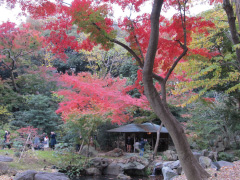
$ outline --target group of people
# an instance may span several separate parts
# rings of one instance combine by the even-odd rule
[[[40,138],[36,135],[34,138],[32,143],[35,150],[46,149],[50,147],[51,148],[54,150],[55,148],[55,144],[57,143],[56,138],[56,134],[53,132],[51,132],[50,138],[50,142],[49,144],[49,139],[47,135],[45,134]],[[9,131],[5,131],[3,145],[3,150],[6,146],[10,149],[11,149],[10,136],[11,136]]]
[[[43,150],[49,148],[49,147],[53,149],[54,151],[55,147],[56,142],[57,144],[56,138],[56,134],[53,132],[51,132],[50,138],[50,142],[49,144],[49,139],[47,135],[45,134],[43,134],[42,138],[39,138],[39,136],[36,136],[34,137],[33,146],[35,150]]]
[[[129,135],[126,141],[127,148],[127,152],[131,153],[132,152],[132,148],[133,144],[134,144],[134,148],[138,150],[139,151],[139,155],[142,156],[143,156],[144,150],[144,148],[147,143],[147,139],[143,139],[142,137],[138,143],[138,140],[136,140],[135,145],[133,141],[133,140]]]

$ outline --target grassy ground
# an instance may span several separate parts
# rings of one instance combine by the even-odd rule
[[[11,150],[5,149],[7,150],[0,150],[0,155],[8,156],[13,158],[14,159],[13,162],[9,162],[8,165],[13,168],[17,170],[29,170],[27,169],[39,170],[50,169],[51,166],[56,165],[56,166],[60,164],[61,160],[61,158],[54,153],[55,152],[50,150],[48,151],[35,151],[29,150],[23,154],[23,155],[19,162],[19,157],[16,157],[16,152],[14,152],[14,149],[9,149]]]

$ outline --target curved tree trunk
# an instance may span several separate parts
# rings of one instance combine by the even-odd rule
[[[190,147],[183,129],[181,125],[172,114],[169,109],[166,105],[166,102],[161,99],[154,85],[153,80],[153,66],[157,49],[159,33],[159,20],[161,9],[164,0],[154,0],[153,8],[151,15],[151,32],[150,37],[149,44],[143,69],[143,77],[144,91],[149,101],[151,106],[156,114],[161,120],[167,129],[173,141],[178,154],[179,159],[188,180],[201,180],[206,179],[211,176],[200,166],[197,160],[192,153]],[[161,82],[161,88],[166,92],[165,82]]]

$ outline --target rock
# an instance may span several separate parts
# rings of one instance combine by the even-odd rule
[[[179,175],[183,174],[182,173],[182,167],[178,167],[176,170],[176,173]]]
[[[107,167],[110,163],[110,160],[106,158],[102,158],[96,157],[98,158],[94,158],[90,160],[90,164],[95,167],[102,170],[103,169]]]
[[[164,180],[170,180],[174,177],[178,175],[170,168],[168,167],[163,167],[162,169],[162,173],[164,177]]]
[[[217,163],[218,163],[220,167],[227,166],[234,166],[234,164],[230,162],[224,161],[217,161]]]
[[[199,161],[200,165],[204,168],[207,168],[211,166],[212,160],[210,158],[203,156],[202,155],[199,159]]]
[[[82,150],[81,153],[81,155],[88,157],[96,157],[98,153],[95,149],[94,147],[90,146],[89,147],[86,145],[85,145]]]
[[[217,161],[218,153],[219,152],[210,151],[208,157],[213,161]]]
[[[178,160],[176,161],[171,161],[165,162],[163,163],[163,167],[168,167],[172,169],[178,169],[176,168],[180,167],[180,161]]]
[[[197,152],[193,152],[194,157],[196,158],[199,163],[199,158],[201,157],[201,153]]]
[[[102,174],[100,170],[97,168],[93,168],[95,167],[86,169],[86,175],[91,176],[97,176]]]
[[[119,174],[117,177],[117,179],[124,180],[130,180],[131,178],[131,177],[123,174]]]
[[[13,158],[6,156],[0,156],[0,162],[12,162],[13,160]]]
[[[35,174],[34,180],[70,180],[65,174],[57,172],[55,173],[41,172],[37,172],[39,173]]]
[[[178,155],[174,152],[176,151],[168,150],[166,151],[165,152],[164,150],[163,155],[167,157],[166,158],[170,161],[176,161],[178,159]]]
[[[202,151],[201,155],[204,156],[208,157],[209,153],[210,152],[206,149],[202,150]]]
[[[221,167],[220,166],[217,162],[212,162],[211,164],[211,168],[213,168],[217,170],[218,171],[219,171]]]
[[[36,173],[37,175],[37,171],[32,170],[28,170],[26,171],[25,171],[21,173],[17,173],[13,180],[34,180],[34,177]]]
[[[3,163],[0,162],[0,175],[8,174],[10,170],[9,166],[7,164]]]
[[[217,152],[221,152],[225,150],[225,146],[224,146],[223,142],[217,142],[216,152],[217,150]]]
[[[125,170],[133,169],[138,170],[143,170],[149,163],[150,162],[146,159],[142,157],[140,157],[136,155],[137,156],[127,157],[129,158],[124,158],[122,162],[118,162],[119,165]]]
[[[123,150],[119,148],[115,148],[114,150],[110,151],[105,154],[106,156],[115,157],[119,157],[123,155]]]
[[[8,165],[4,163],[0,163],[0,175],[8,174],[7,173],[9,169],[9,166]]]
[[[112,163],[111,164],[107,166],[108,167],[104,169],[103,174],[106,175],[118,175],[122,173],[123,173],[123,167],[122,169],[121,165],[118,164],[114,162]]]

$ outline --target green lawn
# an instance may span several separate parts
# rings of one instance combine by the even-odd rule
[[[59,156],[55,155],[54,151],[36,151],[28,150],[26,153],[25,151],[24,155],[19,162],[19,157],[16,157],[13,149],[7,150],[9,149],[4,149],[6,150],[0,150],[0,155],[8,156],[13,158],[14,160],[13,162],[9,162],[8,165],[18,170],[25,170],[29,169],[38,170],[42,170],[47,167],[48,168],[49,168],[53,165],[54,165],[58,166],[61,161],[61,159]]]

